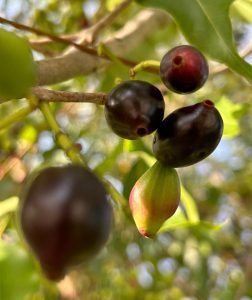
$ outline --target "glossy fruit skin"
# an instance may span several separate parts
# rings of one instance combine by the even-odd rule
[[[42,170],[32,181],[27,190],[25,191],[20,210],[20,223],[23,234],[28,244],[38,259],[45,274],[50,280],[60,280],[68,270],[77,265],[88,260],[101,250],[109,236],[112,218],[112,209],[106,197],[106,192],[102,184],[96,176],[88,170],[78,165],[68,165],[63,167],[52,167]]]
[[[215,150],[221,139],[223,131],[223,121],[221,115],[215,107],[213,102],[209,100],[204,100],[206,101],[182,108],[176,110],[165,118],[158,129],[154,137],[153,144],[153,152],[157,159],[164,164],[173,167],[185,167],[196,163],[202,160],[211,154]]]
[[[176,93],[185,94],[194,92],[203,86],[207,79],[208,78],[209,70],[207,62],[204,56],[195,48],[191,46],[187,45],[182,45],[174,48],[165,54],[161,61],[160,66],[160,76],[163,82],[167,88]]]
[[[164,114],[164,100],[160,91],[154,86],[145,81],[133,80],[125,81],[117,86],[109,93],[108,98],[105,104],[105,115],[107,122],[113,131],[118,135],[123,138],[132,140],[149,134],[156,130],[163,118]]]
[[[154,165],[143,174],[137,181],[131,191],[129,202],[133,218],[140,233],[142,235],[149,238],[154,238],[156,234],[164,222],[174,214],[178,207],[180,200],[180,183],[178,175],[175,169],[163,165],[157,161]]]

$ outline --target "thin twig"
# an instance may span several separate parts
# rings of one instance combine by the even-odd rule
[[[10,25],[17,29],[27,31],[42,36],[46,36],[52,40],[56,42],[72,46],[83,52],[87,53],[94,56],[100,57],[106,59],[110,59],[105,55],[99,55],[97,49],[88,47],[85,46],[74,42],[74,41],[64,39],[64,38],[45,32],[39,29],[18,23],[4,18],[0,17],[0,23]],[[137,63],[124,58],[118,57],[118,59],[122,61],[125,65],[132,66],[133,66]]]
[[[88,44],[92,44],[96,39],[100,32],[113,22],[116,17],[131,3],[134,1],[132,0],[126,0],[122,2],[117,6],[117,7],[108,14],[106,15],[100,20],[92,26],[86,30],[85,35],[80,44],[84,45]]]
[[[229,69],[226,65],[222,64],[221,64],[214,67],[213,67],[211,71],[211,75],[214,75],[218,73],[221,73]],[[244,58],[252,52],[252,41],[240,52],[240,56],[243,58]]]
[[[112,23],[117,16],[134,0],[126,0],[122,2],[115,8],[115,9],[108,14],[103,17],[90,27],[75,33],[61,35],[61,39],[62,38],[66,40],[74,42],[75,41],[82,36],[80,44],[84,45],[91,44],[96,40],[98,34],[105,28]],[[35,51],[38,46],[44,46],[54,42],[51,38],[47,37],[43,37],[39,39],[29,41],[32,47],[35,47]]]
[[[168,25],[171,21],[168,15],[164,12],[160,10],[148,9],[143,10],[128,22],[118,31],[103,41],[106,47],[116,56],[120,56],[123,54],[125,56],[141,45],[149,36],[161,28]],[[45,59],[37,62],[37,85],[40,86],[50,85],[67,80],[74,77],[86,75],[99,69],[103,66],[106,66],[108,61],[96,57],[80,51],[72,47],[71,51],[63,54],[52,59]]]
[[[82,93],[76,92],[60,91],[56,91],[50,90],[40,87],[36,87],[32,89],[34,94],[40,101],[47,102],[86,102],[93,103],[101,105],[105,105],[104,104],[107,98],[107,94],[103,93]]]
[[[33,145],[25,145],[25,146],[18,149],[16,153],[6,158],[5,159],[1,164],[0,167],[0,180],[2,180],[6,174],[10,171],[15,167],[17,163],[19,163],[24,156],[30,151]]]

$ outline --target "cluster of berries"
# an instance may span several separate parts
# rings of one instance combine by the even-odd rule
[[[180,187],[179,178],[174,167],[188,166],[197,162],[208,156],[216,147],[220,140],[223,128],[223,122],[219,113],[215,108],[213,102],[209,100],[190,106],[181,108],[175,111],[162,121],[164,114],[164,100],[161,93],[155,86],[143,81],[131,80],[122,83],[112,90],[105,105],[105,113],[107,121],[115,133],[126,139],[135,139],[151,133],[157,129],[153,142],[153,151],[158,161],[137,181],[130,194],[130,205],[135,222],[141,234],[148,237],[153,237],[166,219],[173,215],[179,205],[180,195]],[[47,277],[52,280],[60,280],[68,270],[88,260],[102,249],[109,236],[112,220],[112,207],[108,201],[105,189],[101,181],[89,170],[77,165],[69,165],[62,167],[52,167],[44,169],[33,178],[23,194],[19,212],[19,220],[24,237],[38,259],[43,270]],[[165,55],[161,62],[160,71],[161,77],[166,86],[176,92],[183,93],[192,92],[201,87],[207,79],[208,67],[205,59],[197,50],[189,46],[181,46],[173,49]]]
[[[149,237],[154,236],[164,221],[174,213],[179,204],[180,195],[179,180],[176,171],[170,168],[184,167],[194,164],[204,159],[214,151],[220,141],[223,131],[223,119],[211,100],[206,100],[196,104],[180,108],[174,111],[163,120],[165,103],[161,92],[154,86],[147,82],[135,80],[122,82],[112,90],[105,105],[105,114],[107,122],[115,133],[126,139],[136,139],[149,134],[156,130],[153,141],[153,152],[158,162],[151,168],[137,181],[130,195],[130,204],[134,220],[141,234]],[[165,54],[160,64],[160,77],[167,88],[176,93],[185,94],[194,92],[203,86],[208,77],[208,64],[203,55],[194,47],[186,45],[173,48]]]

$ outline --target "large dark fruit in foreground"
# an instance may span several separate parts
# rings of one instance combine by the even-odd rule
[[[122,82],[111,91],[105,104],[105,117],[112,130],[118,135],[126,139],[135,139],[149,134],[156,130],[163,118],[164,112],[164,101],[161,92],[154,86],[147,82],[135,80]]]
[[[223,131],[223,121],[219,112],[214,106],[213,102],[209,100],[206,100],[202,102],[194,105],[181,108],[175,111],[166,117],[161,124],[156,133],[153,142],[153,150],[156,157],[162,163],[171,167],[182,167],[194,164],[204,159],[214,151],[221,139]]]
[[[106,197],[106,192],[102,184],[94,174],[80,166],[74,165],[69,165],[64,167],[52,167],[45,169],[35,177],[26,191],[22,203],[20,211],[20,222],[23,233],[29,245],[38,259],[47,277],[52,280],[59,280],[64,276],[68,269],[88,260],[98,252],[104,245],[108,238],[111,225],[112,213],[112,209]]]
[[[209,70],[207,62],[203,55],[195,48],[191,46],[187,45],[182,45],[174,48],[164,55],[160,64],[160,75],[163,82],[169,89],[177,93],[183,93],[181,94],[191,93],[197,90],[203,86],[208,77]]]

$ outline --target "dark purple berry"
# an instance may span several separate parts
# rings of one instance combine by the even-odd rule
[[[42,268],[48,278],[52,280],[59,280],[64,276],[68,269],[88,260],[98,252],[104,245],[108,238],[111,225],[112,213],[112,209],[106,197],[106,191],[102,184],[94,174],[80,166],[74,165],[69,165],[64,167],[52,167],[42,170],[32,181],[24,195],[20,211],[20,220],[22,231],[29,245],[40,262]]]
[[[149,134],[156,130],[163,118],[164,112],[164,101],[161,92],[154,86],[145,81],[133,80],[123,82],[117,86],[111,91],[105,104],[105,116],[108,123],[112,130],[118,135],[126,139],[136,139]]]
[[[168,88],[174,92],[184,94],[193,92],[197,90],[203,86],[208,77],[209,70],[207,62],[203,55],[195,48],[191,46],[187,45],[182,45],[172,49],[164,55],[160,64],[160,75],[163,82],[166,86]]]
[[[182,167],[194,164],[202,160],[208,156],[214,151],[221,139],[223,131],[223,121],[219,112],[214,106],[213,102],[209,100],[206,100],[202,102],[176,110],[165,118],[156,132],[153,142],[153,150],[156,157],[160,162],[171,167]]]

